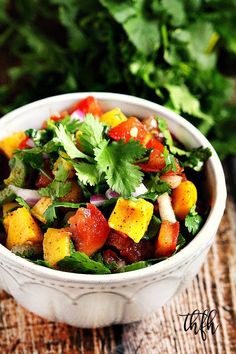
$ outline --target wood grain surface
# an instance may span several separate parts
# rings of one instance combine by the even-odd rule
[[[0,354],[17,353],[49,354],[60,353],[67,354],[76,353],[86,354],[99,353],[103,354],[124,353],[131,354],[138,353],[142,354],[175,353],[185,354],[198,353],[236,353],[236,291],[235,287],[236,281],[236,237],[235,208],[232,200],[228,199],[226,211],[220,226],[217,237],[199,274],[182,294],[161,310],[141,322],[128,325],[84,330],[65,325],[47,321],[29,312],[16,304],[13,298],[4,292],[0,293]],[[207,339],[203,341],[199,332],[196,336],[191,330],[184,331],[184,318],[178,315],[192,312],[196,309],[202,311],[206,309],[217,309],[217,315],[214,321],[215,325],[220,324],[214,336],[210,331],[206,331]]]

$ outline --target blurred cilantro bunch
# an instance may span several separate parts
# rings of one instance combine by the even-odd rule
[[[236,62],[236,0],[137,0],[26,0],[18,1],[0,0],[0,48],[1,52],[0,65],[10,67],[0,87],[0,111],[4,113],[16,107],[39,98],[61,93],[77,91],[108,91],[126,93],[149,99],[169,107],[180,113],[201,129],[203,133],[209,137],[222,157],[228,154],[236,154],[236,108],[230,101],[233,90],[233,82],[221,72],[228,73],[228,67]]]

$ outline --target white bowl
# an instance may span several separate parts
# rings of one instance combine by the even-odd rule
[[[0,244],[0,286],[14,297],[16,301],[32,312],[48,319],[66,323],[75,326],[88,328],[137,321],[159,308],[180,292],[197,273],[207,254],[212,243],[224,211],[226,199],[226,190],[224,174],[219,158],[208,140],[192,125],[182,117],[166,108],[143,99],[125,95],[110,93],[73,93],[48,98],[29,104],[8,114],[0,120],[0,140],[12,133],[30,128],[39,128],[42,122],[54,112],[62,111],[77,101],[89,95],[95,96],[101,103],[105,111],[119,106],[126,115],[136,115],[140,117],[146,117],[155,113],[167,119],[170,128],[176,137],[188,147],[196,147],[200,146],[209,147],[212,152],[212,156],[207,163],[207,181],[211,210],[206,222],[200,231],[186,247],[174,256],[155,265],[139,270],[125,273],[105,275],[91,275],[68,273],[51,269],[36,265],[15,255]]]

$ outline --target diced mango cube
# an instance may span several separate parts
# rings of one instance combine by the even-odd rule
[[[33,207],[31,210],[32,215],[43,223],[46,224],[46,220],[44,216],[44,214],[47,209],[52,203],[52,202],[51,198],[47,197],[42,197]]]
[[[120,109],[121,108],[116,108],[112,110],[105,113],[99,118],[100,122],[107,124],[109,126],[114,127],[127,120],[126,116],[124,115]]]
[[[15,150],[17,150],[21,142],[26,138],[26,134],[23,132],[17,132],[6,138],[0,141],[0,150],[2,150],[5,155],[10,159],[11,159]]]
[[[21,245],[26,243],[30,243],[34,244],[42,242],[43,238],[42,232],[34,219],[30,213],[29,210],[24,207],[22,207],[10,213],[4,218],[3,223],[7,233],[6,247],[9,249],[16,245]]]
[[[176,217],[181,220],[185,220],[184,219],[190,211],[191,208],[196,204],[197,200],[197,190],[195,186],[191,181],[187,180],[186,181],[182,181],[178,187],[173,190],[172,195],[172,204]]]
[[[49,228],[45,234],[44,235],[43,246],[44,256],[44,260],[48,262],[51,266],[55,266],[57,263],[59,261],[65,257],[70,255],[70,247],[71,233],[65,230],[66,229],[61,229]]]
[[[134,242],[138,243],[144,235],[147,230],[149,224],[152,217],[154,208],[152,204],[141,198],[136,201],[119,198],[112,213],[109,218],[108,223],[110,227],[116,230],[124,233],[128,235]]]

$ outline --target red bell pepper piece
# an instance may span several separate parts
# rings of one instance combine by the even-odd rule
[[[74,111],[79,110],[85,114],[90,113],[94,115],[95,116],[101,116],[103,112],[99,103],[93,96],[89,96],[87,97],[74,105],[70,108],[68,109],[68,113],[71,115]]]
[[[91,204],[87,203],[87,208],[82,207],[77,210],[76,214],[69,219],[70,231],[72,234],[72,238],[75,244],[76,250],[84,253],[89,256],[101,248],[102,248],[106,241],[110,230],[108,223],[99,209],[95,206]]]
[[[20,144],[18,147],[19,150],[21,150],[31,147],[27,145],[29,144],[27,144],[30,139],[29,137],[26,137]]]
[[[151,151],[148,162],[144,163],[139,163],[138,165],[143,171],[148,172],[158,172],[162,170],[166,165],[165,160],[163,153],[163,150],[157,149],[153,149],[155,150]],[[183,172],[183,168],[179,165],[178,161],[175,157],[175,161],[176,171],[170,171],[165,174],[173,175],[171,174],[177,175],[181,174]]]
[[[109,130],[108,135],[113,139],[117,141],[121,140],[122,139],[126,142],[128,142],[131,138],[135,140],[139,140],[141,144],[145,145],[150,136],[150,135],[143,124],[135,117],[130,117],[130,118]]]
[[[155,243],[155,256],[158,257],[167,257],[172,255],[172,254],[176,249],[178,239],[179,231],[179,222],[172,223],[166,220],[164,220],[161,225],[158,236]]]

